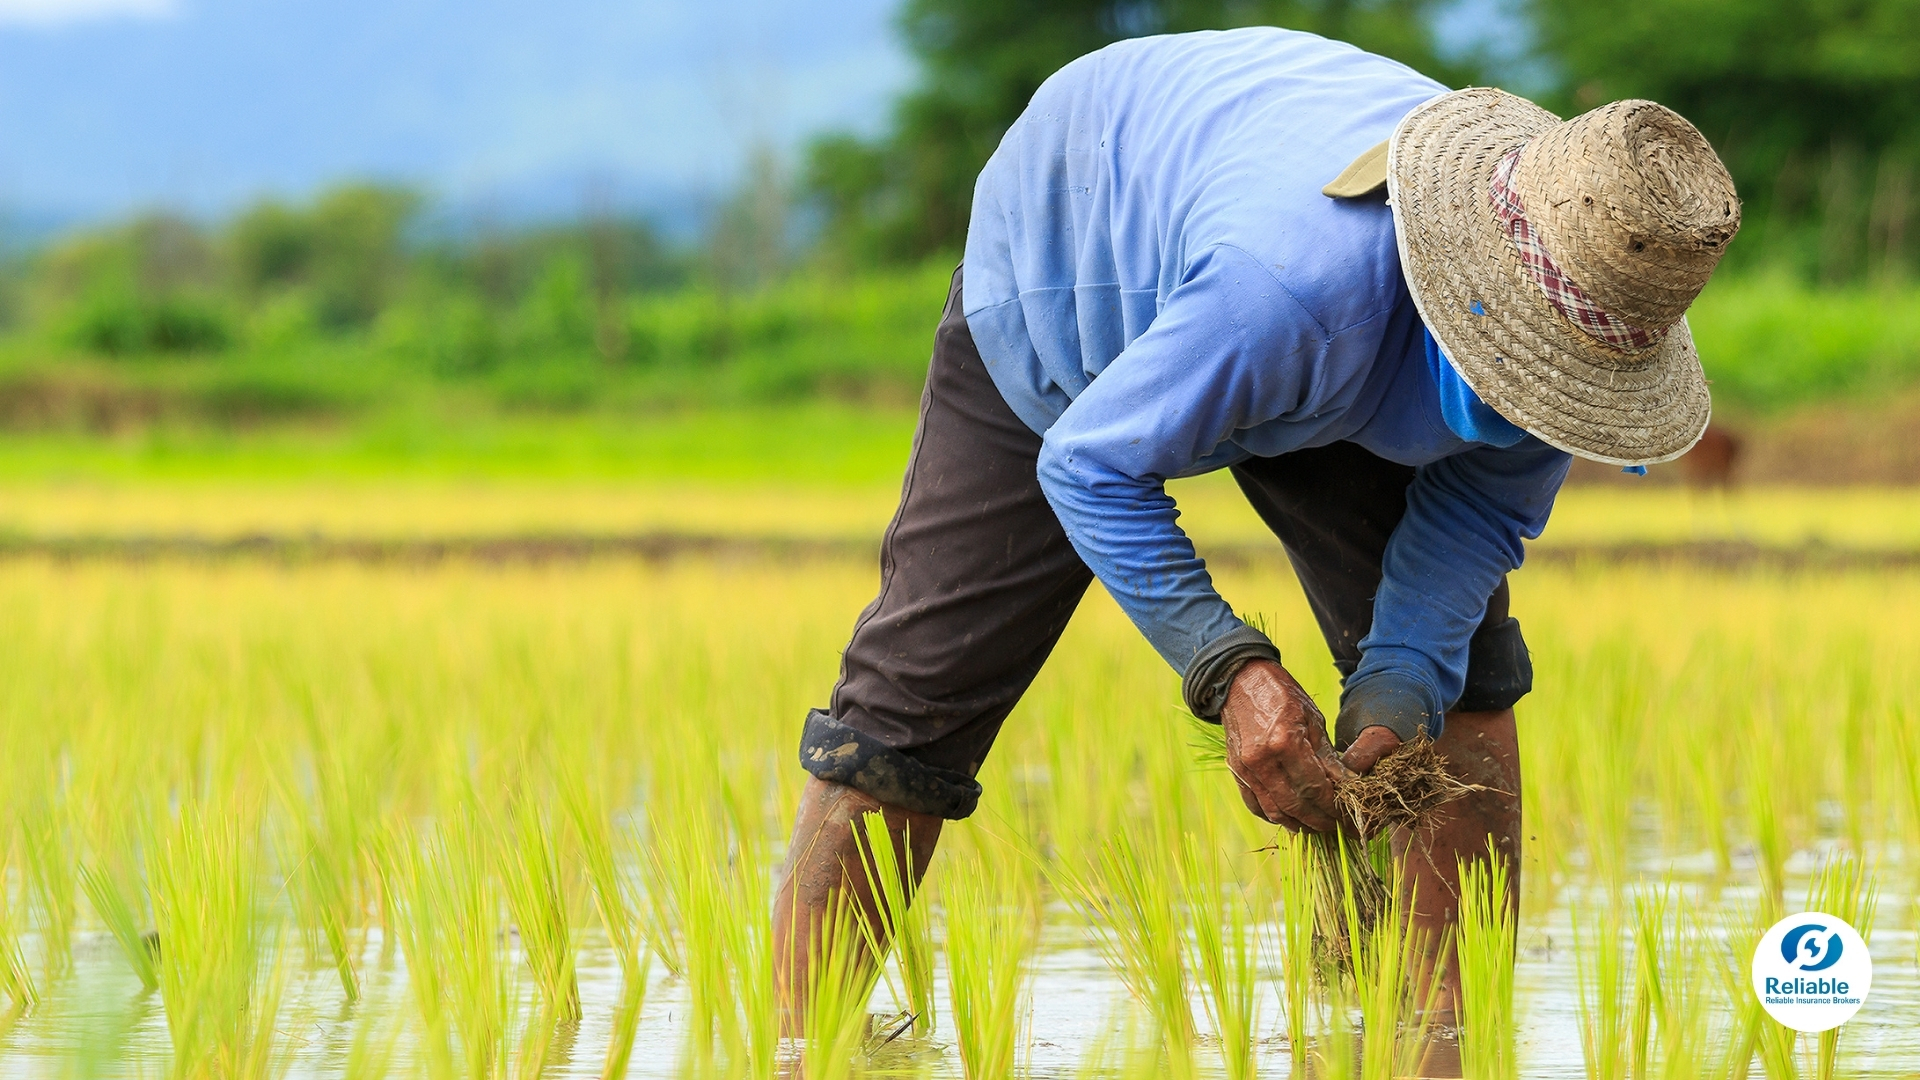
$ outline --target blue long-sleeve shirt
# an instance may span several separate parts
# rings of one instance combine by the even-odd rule
[[[1426,335],[1401,276],[1390,209],[1379,199],[1335,200],[1319,190],[1352,159],[1389,136],[1402,115],[1445,88],[1400,64],[1308,34],[1265,28],[1127,40],[1072,62],[1045,83],[984,168],[977,184],[964,263],[964,315],[993,380],[1017,415],[1044,438],[1038,479],[1076,549],[1162,656],[1182,672],[1205,645],[1240,627],[1179,525],[1164,480],[1343,440],[1417,469],[1404,518],[1389,541],[1372,626],[1348,689],[1378,678],[1402,681],[1437,719],[1463,689],[1468,642],[1500,577],[1522,562],[1522,540],[1540,534],[1570,458],[1510,427],[1517,441],[1472,424],[1473,395],[1442,360],[1430,366]]]

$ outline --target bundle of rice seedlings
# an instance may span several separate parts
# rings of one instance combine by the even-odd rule
[[[1316,888],[1318,948],[1323,962],[1338,970],[1350,971],[1352,950],[1349,940],[1349,925],[1371,930],[1388,901],[1386,855],[1382,842],[1398,830],[1417,828],[1449,802],[1484,787],[1467,784],[1452,776],[1430,738],[1423,734],[1380,760],[1368,773],[1350,778],[1336,788],[1333,799],[1342,824],[1338,831],[1309,837]],[[1188,742],[1201,764],[1224,766],[1226,749],[1222,726],[1196,720]],[[1347,919],[1348,892],[1352,893],[1355,920]],[[1340,876],[1344,864],[1350,881]]]
[[[1465,784],[1452,776],[1429,738],[1423,734],[1382,759],[1371,771],[1341,784],[1335,791],[1335,803],[1361,839],[1366,840],[1419,826],[1444,805],[1483,786]]]

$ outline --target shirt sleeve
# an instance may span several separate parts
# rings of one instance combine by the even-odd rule
[[[1359,704],[1406,739],[1417,726],[1438,737],[1448,708],[1461,697],[1465,681],[1469,643],[1502,576],[1522,565],[1524,540],[1540,536],[1572,457],[1530,436],[1510,449],[1478,446],[1420,467],[1408,491],[1406,513],[1388,541],[1371,631],[1359,644],[1362,659],[1344,687],[1341,729],[1350,738],[1369,718],[1345,716]]]
[[[1331,337],[1264,268],[1236,249],[1218,246],[1197,257],[1154,321],[1080,394],[1046,433],[1038,462],[1039,482],[1076,550],[1155,649],[1177,671],[1184,673],[1203,647],[1244,626],[1216,591],[1204,563],[1177,522],[1179,512],[1164,486],[1166,478],[1186,474],[1219,453],[1236,431],[1263,422],[1312,413],[1326,383],[1323,365]]]

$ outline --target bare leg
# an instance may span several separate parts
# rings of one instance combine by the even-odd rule
[[[787,1034],[797,1034],[807,1001],[809,964],[814,939],[835,903],[854,903],[871,927],[880,927],[878,904],[868,879],[869,851],[863,837],[857,839],[853,828],[866,813],[883,811],[894,845],[897,865],[911,868],[915,887],[924,877],[944,822],[940,817],[889,807],[854,788],[810,777],[802,793],[788,853],[780,874],[773,915],[774,974]],[[909,863],[907,845],[910,837],[912,850]]]
[[[1456,958],[1451,936],[1458,914],[1459,862],[1486,858],[1489,840],[1508,866],[1509,907],[1517,913],[1520,886],[1521,780],[1514,712],[1450,713],[1436,748],[1457,780],[1487,788],[1452,801],[1420,829],[1396,833],[1393,847],[1403,869],[1403,888],[1412,892],[1409,927],[1425,936],[1439,982],[1436,1020],[1450,1020],[1456,1008],[1459,985]],[[1444,941],[1444,950],[1434,948]]]

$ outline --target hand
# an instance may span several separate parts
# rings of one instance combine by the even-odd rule
[[[1369,772],[1383,759],[1402,745],[1402,740],[1389,728],[1379,725],[1366,727],[1354,740],[1342,756],[1342,764],[1355,775],[1362,775]]]
[[[1332,831],[1336,826],[1333,794],[1336,786],[1351,775],[1331,747],[1323,717],[1313,700],[1278,662],[1253,659],[1234,676],[1221,717],[1227,746],[1226,758],[1249,812],[1291,830]]]

